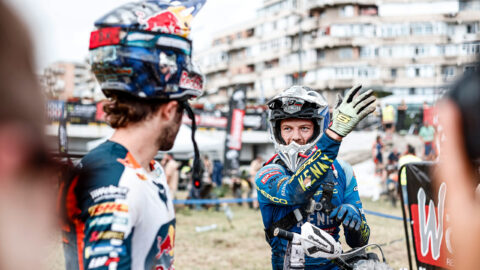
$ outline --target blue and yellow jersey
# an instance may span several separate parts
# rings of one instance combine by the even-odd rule
[[[300,168],[295,173],[291,172],[279,162],[274,159],[263,167],[256,175],[258,198],[265,228],[269,228],[274,223],[278,221],[291,212],[307,203],[307,198],[311,197],[318,202],[322,196],[322,189],[321,184],[328,181],[334,183],[333,205],[348,204],[354,205],[361,213],[362,219],[366,222],[363,212],[362,203],[359,197],[357,183],[351,166],[344,161],[336,160],[339,144],[326,136],[322,136],[317,145],[318,150],[314,151]],[[305,220],[328,232],[337,240],[339,239],[340,223],[331,219],[323,212],[317,211],[308,216]],[[288,241],[274,237],[269,242],[272,252],[272,264],[281,267],[283,260]],[[368,224],[366,230],[359,234],[353,235],[345,229],[346,242],[352,247],[364,246],[368,242],[369,234]],[[306,269],[330,269],[335,267],[329,260],[306,257]],[[300,233],[300,229],[303,222],[300,222],[289,231]]]
[[[150,163],[151,171],[147,171],[141,167],[128,150],[118,143],[107,141],[96,148],[83,158],[80,164],[80,173],[62,184],[60,197],[63,202],[66,221],[63,227],[63,238],[66,269],[173,269],[175,229],[175,216],[172,200],[162,167],[154,161]]]

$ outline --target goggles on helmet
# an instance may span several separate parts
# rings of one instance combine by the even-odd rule
[[[318,93],[308,87],[300,86],[292,86],[268,102],[269,112],[269,131],[279,157],[280,157],[290,171],[295,172],[298,167],[306,160],[306,158],[315,148],[316,143],[320,138],[324,131],[328,127],[329,121],[329,114],[328,105],[323,97]],[[314,132],[311,139],[304,145],[300,145],[294,142],[287,145],[281,136],[280,126],[281,120],[294,118],[307,119],[312,121],[314,125]]]

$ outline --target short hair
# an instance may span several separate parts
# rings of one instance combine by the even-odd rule
[[[415,151],[416,152],[414,147],[410,144],[407,144],[407,153],[409,154],[411,154],[415,155]]]

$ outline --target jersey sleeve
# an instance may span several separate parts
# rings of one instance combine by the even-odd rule
[[[289,175],[285,168],[277,164],[273,164],[265,166],[256,174],[256,184],[260,199],[270,203],[282,205],[292,205],[304,203],[306,198],[314,192],[319,186],[337,155],[339,150],[340,142],[333,140],[324,134],[317,144],[317,149],[303,164],[293,175]]]
[[[360,247],[366,245],[368,242],[370,234],[370,229],[368,225],[365,217],[361,200],[358,191],[358,187],[356,178],[351,165],[342,160],[338,160],[339,163],[344,171],[346,180],[343,204],[350,204],[356,207],[360,213],[362,221],[359,232],[354,232],[347,229],[344,230],[347,244],[351,247]]]
[[[127,186],[122,185],[122,179],[127,177],[132,171],[123,170],[121,175],[108,175],[109,170],[95,170],[98,172],[89,176],[88,182],[97,184],[88,189],[84,196],[82,206],[82,213],[84,222],[83,237],[83,259],[84,269],[131,269],[131,241],[137,217],[140,202],[131,189]]]

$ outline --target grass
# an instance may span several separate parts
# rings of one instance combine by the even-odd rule
[[[232,227],[223,211],[216,212],[213,207],[208,210],[195,211],[184,207],[177,208],[176,215],[177,221],[175,245],[175,266],[176,270],[191,269],[205,270],[226,269],[271,269],[270,262],[270,248],[265,241],[260,211],[252,210],[245,206],[230,205],[234,214]],[[371,229],[370,243],[385,244],[382,248],[389,264],[395,269],[408,268],[408,262],[402,221],[367,215],[367,220]],[[364,198],[364,208],[370,210],[397,216],[401,216],[401,211],[399,207],[395,208],[388,203],[381,200],[374,202]],[[64,269],[60,241],[54,249],[53,254],[49,259],[53,262],[51,269]],[[213,230],[202,232],[196,232],[195,228],[214,224],[218,227]],[[343,233],[340,241],[344,242]],[[348,246],[343,248],[348,251]]]
[[[224,213],[211,210],[193,211],[185,208],[177,210],[177,233],[175,251],[175,263],[176,269],[270,269],[270,248],[265,241],[261,216],[260,212],[243,207],[231,205],[234,216],[234,228],[230,227],[229,223]],[[408,268],[408,262],[402,221],[370,215],[366,215],[371,231],[370,243],[381,244],[388,263],[395,269]],[[364,198],[364,208],[370,210],[401,217],[401,210],[399,206],[395,208],[388,203],[380,200],[375,202]],[[200,233],[195,232],[195,226],[206,226],[217,223],[218,228],[214,230]],[[341,242],[345,243],[342,232]],[[344,246],[345,250],[349,250],[348,246]]]

